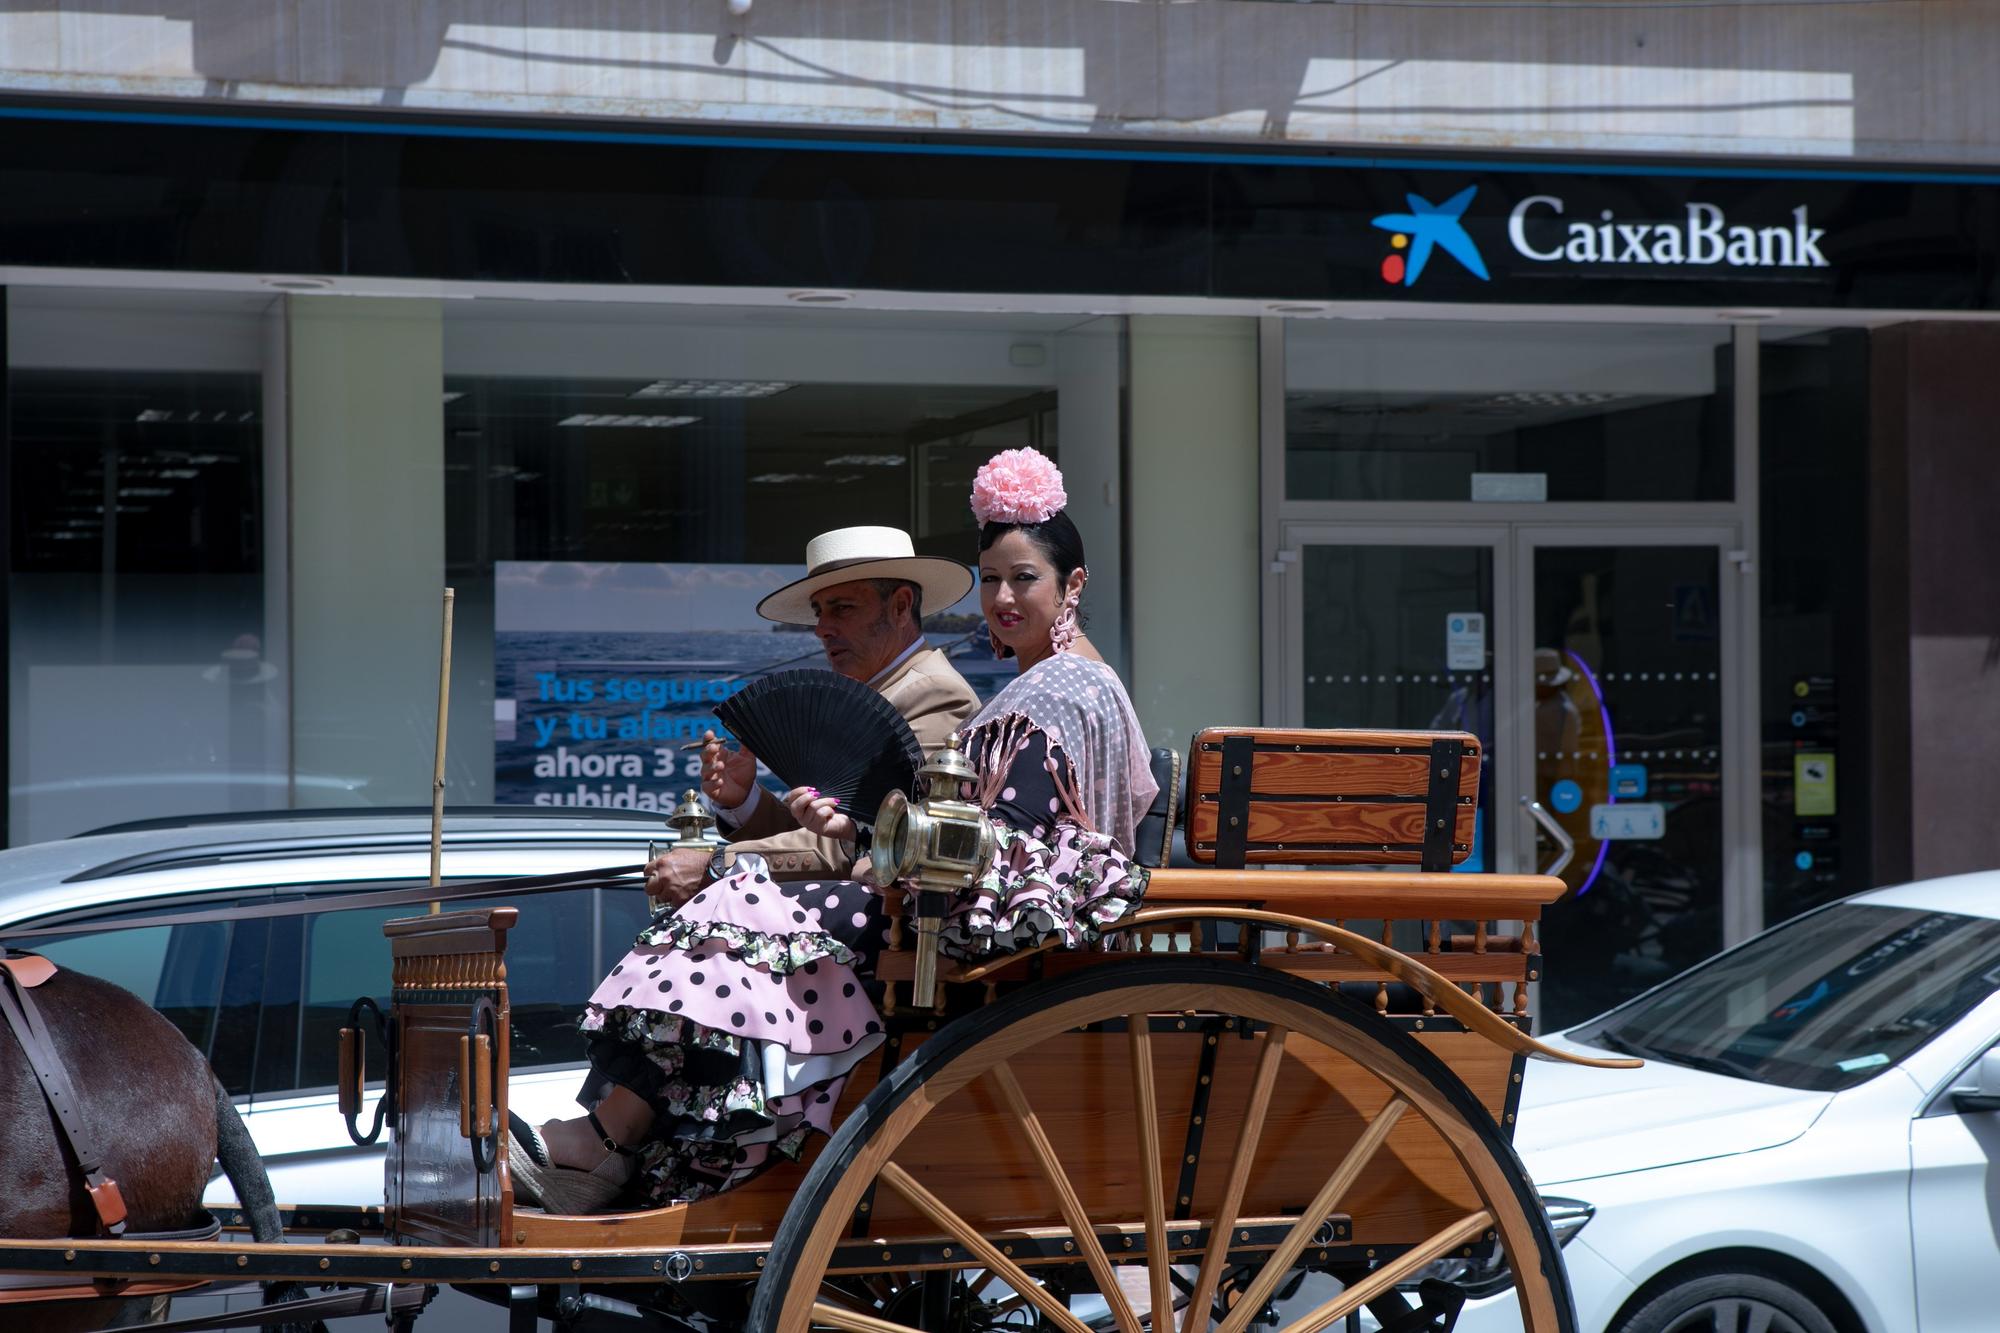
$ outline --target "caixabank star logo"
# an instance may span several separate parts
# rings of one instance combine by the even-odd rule
[[[1415,193],[1405,195],[1410,212],[1383,214],[1372,219],[1372,226],[1390,232],[1391,253],[1382,259],[1380,273],[1386,283],[1408,287],[1415,284],[1428,264],[1434,249],[1442,249],[1482,282],[1490,277],[1481,255],[1463,226],[1463,215],[1479,189],[1471,185],[1437,206]]]

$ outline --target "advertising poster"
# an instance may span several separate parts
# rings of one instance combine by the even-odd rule
[[[495,800],[502,804],[622,808],[667,814],[685,789],[699,785],[699,754],[682,748],[712,728],[725,735],[712,707],[763,674],[797,668],[828,669],[817,639],[807,627],[778,626],[757,617],[754,607],[766,594],[804,575],[796,565],[543,562],[499,562],[495,568]],[[1013,666],[994,662],[987,650],[975,592],[958,605],[926,619],[929,641],[946,650],[984,699],[1002,684]]]

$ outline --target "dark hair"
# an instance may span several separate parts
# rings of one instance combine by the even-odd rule
[[[900,588],[910,589],[912,599],[911,610],[913,621],[920,625],[923,615],[923,592],[921,586],[913,581],[891,578],[881,578],[868,580],[885,605],[891,600],[896,590]]]
[[[1059,597],[1075,570],[1086,567],[1081,536],[1074,524],[1063,511],[1058,511],[1045,521],[1034,523],[989,522],[980,529],[979,551],[983,553],[1009,533],[1018,531],[1024,534],[1056,571]],[[1014,656],[1013,650],[994,640],[996,651],[1003,658]],[[1077,620],[1079,628],[1087,626],[1088,614],[1079,606]]]
[[[981,527],[978,550],[983,553],[1010,532],[1021,531],[1055,568],[1059,583],[1066,585],[1073,571],[1086,565],[1081,535],[1065,512],[1059,511],[1045,521],[1038,523],[1018,523],[990,522]]]

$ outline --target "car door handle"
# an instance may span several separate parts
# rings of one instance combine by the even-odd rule
[[[1538,800],[1523,795],[1520,801],[1525,811],[1547,833],[1560,849],[1556,859],[1539,873],[1558,876],[1574,857],[1575,841]]]

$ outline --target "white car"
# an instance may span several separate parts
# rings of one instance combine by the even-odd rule
[[[354,1146],[334,1103],[337,1034],[355,998],[367,995],[387,1009],[391,955],[380,928],[385,919],[422,913],[423,905],[32,937],[35,929],[112,924],[122,919],[423,886],[428,881],[429,812],[342,811],[160,820],[0,852],[0,931],[30,931],[22,943],[58,962],[123,985],[158,1008],[207,1055],[256,1141],[281,1206],[381,1208],[384,1146]],[[510,1105],[534,1121],[571,1114],[585,1070],[583,1038],[575,1026],[584,998],[627,947],[649,913],[635,878],[628,885],[478,899],[521,910],[507,953],[513,1025]],[[442,872],[446,884],[638,866],[652,843],[672,838],[660,817],[632,811],[549,811],[523,807],[451,812],[445,826]],[[235,1205],[227,1182],[217,1175],[206,1203],[219,1212]],[[370,1072],[379,1070],[379,1049],[371,1043]]]
[[[1531,1061],[1515,1143],[1558,1224],[1582,1333],[1983,1333],[2000,1327],[2000,1011],[2000,872],[1982,872],[1864,893],[1787,922],[1552,1040],[1576,1049],[1643,1056],[1643,1071],[1613,1071]],[[1521,1327],[1504,1271],[1451,1274],[1484,1298],[1468,1303],[1457,1326],[1464,1333]]]

